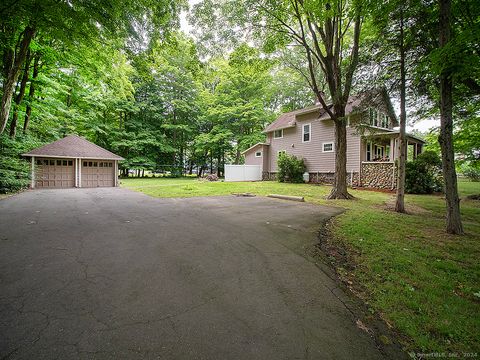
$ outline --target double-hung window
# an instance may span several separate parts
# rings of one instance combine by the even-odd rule
[[[283,138],[283,129],[279,129],[281,130],[275,130],[274,133],[274,137],[275,139],[282,138]]]
[[[311,136],[311,124],[304,124],[302,127],[302,142],[310,142]]]

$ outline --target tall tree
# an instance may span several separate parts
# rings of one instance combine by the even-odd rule
[[[442,157],[443,174],[445,183],[445,193],[447,210],[446,217],[446,232],[454,234],[463,234],[463,228],[461,220],[460,207],[460,203],[457,186],[457,177],[455,168],[453,142],[453,119],[452,115],[453,101],[453,86],[452,69],[446,58],[448,64],[441,69],[439,81],[440,107],[440,119],[441,123],[439,141],[441,149]],[[440,50],[446,49],[451,39],[451,0],[439,0],[439,46]]]
[[[36,33],[41,33],[52,37],[66,45],[88,44],[113,40],[122,40],[139,35],[135,30],[135,25],[140,22],[149,24],[150,36],[157,34],[160,27],[163,33],[168,32],[170,26],[177,21],[178,8],[182,3],[169,0],[159,1],[144,0],[128,1],[110,0],[85,2],[81,0],[60,1],[50,0],[18,0],[3,8],[0,20],[0,43],[2,52],[3,70],[3,91],[0,106],[0,135],[4,130],[8,122],[15,87],[22,67],[26,59],[27,53]],[[141,35],[145,36],[145,30]]]
[[[346,152],[346,124],[345,109],[352,88],[353,78],[358,62],[358,54],[363,11],[361,2],[344,0],[322,1],[289,0],[281,1],[270,0],[218,1],[206,0],[193,8],[197,24],[204,27],[204,31],[218,28],[218,22],[231,29],[233,25],[244,28],[249,27],[245,33],[253,33],[258,41],[263,42],[265,48],[271,50],[288,45],[299,45],[303,50],[308,63],[308,82],[318,101],[334,122],[335,126],[335,173],[334,184],[329,199],[348,199],[352,198],[347,189]],[[330,105],[324,95],[324,90],[321,85],[322,80],[318,78],[323,76],[331,99]]]

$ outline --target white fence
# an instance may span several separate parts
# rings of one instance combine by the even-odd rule
[[[262,167],[259,165],[225,165],[225,182],[246,181],[262,181]]]

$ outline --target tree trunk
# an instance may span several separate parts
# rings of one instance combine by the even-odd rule
[[[23,99],[25,94],[26,86],[29,76],[30,64],[31,60],[30,51],[27,51],[22,79],[21,78],[20,86],[18,94],[14,97],[14,110],[12,120],[10,127],[10,137],[13,138],[16,136],[16,131],[18,119],[18,113],[19,107]]]
[[[446,208],[446,232],[453,234],[464,234],[461,220],[460,207],[460,201],[458,196],[457,181],[457,177],[455,168],[453,142],[453,125],[452,112],[453,102],[452,98],[453,84],[451,71],[447,67],[442,70],[440,77],[440,116],[441,124],[439,140],[442,156],[443,174],[445,186]],[[440,11],[439,32],[439,45],[441,49],[450,42],[451,0],[439,0]]]
[[[30,83],[30,87],[28,96],[28,100],[26,108],[25,118],[23,128],[23,133],[27,133],[26,132],[28,128],[31,116],[32,108],[32,103],[34,98],[35,90],[35,82],[38,76],[39,70],[39,65],[40,55],[41,54],[37,53],[34,58],[34,64],[32,78]]]
[[[335,167],[334,182],[332,190],[327,199],[353,199],[352,195],[348,193],[347,182],[347,174],[346,163],[347,159],[346,154],[347,144],[346,129],[346,125],[344,113],[344,108],[340,107],[335,109],[335,113],[338,117],[334,120],[335,130],[335,145],[334,149],[335,155]]]
[[[406,84],[405,61],[404,32],[403,11],[401,11],[400,17],[400,93],[400,128],[398,140],[399,140],[399,147],[400,155],[398,161],[397,183],[395,212],[405,213],[405,206],[404,199],[405,195],[406,157],[407,148],[406,137]]]
[[[27,26],[24,31],[18,52],[14,59],[12,67],[9,70],[3,86],[3,93],[1,101],[0,116],[0,133],[1,135],[4,131],[9,117],[14,90],[20,71],[20,66],[24,63],[30,43],[35,33],[35,29],[31,26]]]

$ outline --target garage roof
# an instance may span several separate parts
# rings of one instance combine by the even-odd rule
[[[70,135],[63,138],[38,148],[34,149],[27,153],[23,154],[23,156],[55,157],[62,158],[85,158],[111,160],[123,160],[125,159],[77,135]]]

